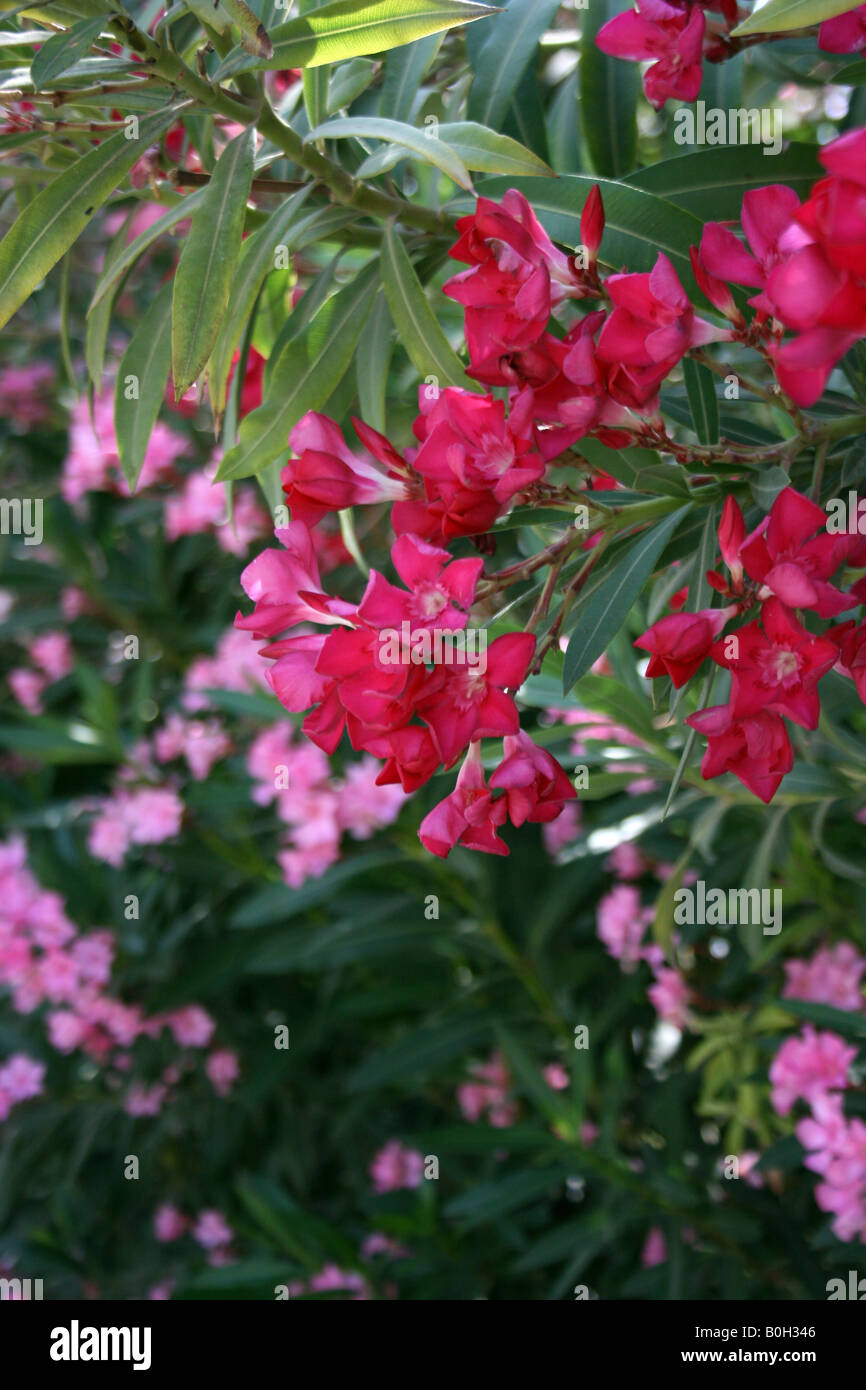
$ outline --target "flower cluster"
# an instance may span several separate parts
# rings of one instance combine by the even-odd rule
[[[819,682],[833,667],[857,683],[866,651],[866,623],[831,624],[819,636],[805,626],[798,613],[829,620],[862,602],[856,585],[846,593],[832,582],[843,564],[864,562],[860,537],[828,533],[826,512],[789,486],[778,495],[769,513],[749,535],[737,500],[727,498],[719,527],[719,546],[729,577],[711,570],[706,578],[725,601],[725,607],[668,614],[637,639],[635,645],[650,654],[647,677],[669,676],[675,687],[685,686],[708,658],[730,674],[730,698],[726,704],[706,707],[685,721],[709,741],[700,772],[706,780],[730,771],[755,795],[767,804],[795,762],[785,719],[808,730],[817,729],[820,713]],[[727,625],[757,607],[758,616],[725,632]]]
[[[261,731],[248,750],[246,766],[255,783],[252,798],[258,805],[274,804],[278,817],[288,830],[277,858],[287,884],[294,889],[310,877],[319,877],[340,858],[341,837],[346,832],[359,841],[370,838],[375,831],[395,821],[406,797],[399,785],[377,785],[378,765],[369,755],[348,766],[344,779],[335,781],[326,755],[311,742],[296,742],[290,725],[281,723]]]
[[[401,535],[393,546],[391,560],[405,587],[397,587],[374,569],[359,604],[328,596],[323,590],[310,530],[298,519],[276,532],[285,550],[264,552],[243,571],[242,584],[255,605],[251,615],[237,617],[237,627],[274,640],[264,653],[274,660],[267,680],[286,709],[307,712],[302,731],[320,749],[332,755],[345,731],[352,747],[384,762],[376,784],[414,792],[441,766],[451,767],[466,753],[455,790],[424,821],[419,834],[429,850],[444,857],[457,843],[502,854],[508,850],[496,833],[508,816],[514,825],[551,820],[575,793],[557,762],[520,730],[517,707],[510,692],[523,683],[536,645],[533,636],[525,633],[502,635],[483,651],[484,660],[430,663],[437,634],[461,635],[465,631],[483,563],[480,559],[452,560],[450,554],[412,534]],[[482,738],[505,738],[504,758],[486,783],[478,744]],[[394,651],[394,634],[403,634],[407,650]],[[302,632],[286,637],[281,635],[300,624]],[[330,629],[324,634],[309,630],[311,625]]]
[[[736,0],[636,0],[637,10],[627,10],[608,21],[596,35],[596,45],[605,54],[626,60],[648,64],[642,75],[644,92],[649,103],[659,111],[669,99],[692,103],[698,98],[703,78],[703,59],[719,63],[736,51],[729,42],[729,36],[741,17]],[[818,32],[818,48],[828,53],[851,53],[866,49],[866,4],[821,23]],[[706,10],[721,13],[722,21],[707,20]]]
[[[728,226],[711,222],[705,226],[698,255],[692,254],[696,277],[712,303],[741,331],[743,321],[726,282],[758,290],[748,302],[757,312],[749,329],[753,342],[766,344],[780,385],[799,406],[811,406],[822,394],[832,369],[854,343],[866,335],[866,129],[852,130],[823,148],[818,156],[828,175],[817,182],[802,206],[796,193],[785,185],[773,185],[745,193],[740,217],[749,249]],[[797,335],[783,341],[783,328]]]
[[[101,929],[82,935],[67,915],[59,893],[43,889],[28,867],[26,845],[21,838],[0,843],[0,985],[8,992],[15,1012],[30,1015],[41,1009],[47,1041],[61,1055],[79,1051],[106,1070],[107,1083],[116,1090],[132,1066],[131,1050],[139,1038],[156,1039],[166,1028],[180,1049],[208,1049],[217,1025],[201,1006],[189,1005],[149,1018],[139,1006],[126,1003],[109,992],[115,945],[113,933]],[[5,1118],[13,1104],[41,1093],[45,1066],[17,1053],[0,1066],[0,1120]],[[183,1055],[152,1085],[133,1081],[124,1095],[124,1109],[131,1115],[156,1115],[190,1063]],[[204,1068],[217,1094],[226,1095],[238,1073],[237,1058],[225,1048],[210,1052]]]

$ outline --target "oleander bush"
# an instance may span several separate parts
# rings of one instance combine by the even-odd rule
[[[0,27],[0,374],[2,667],[0,877],[0,1277],[43,1280],[46,1298],[805,1299],[836,1297],[866,1242],[866,870],[866,507],[866,11],[843,0],[569,2],[437,0],[242,1],[51,0],[6,11]]]

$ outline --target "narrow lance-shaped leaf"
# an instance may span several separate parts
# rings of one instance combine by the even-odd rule
[[[371,307],[380,274],[378,264],[372,264],[324,305],[303,333],[289,343],[274,368],[268,393],[262,405],[246,417],[240,427],[238,444],[225,455],[217,475],[218,481],[253,475],[287,449],[289,431],[307,411],[319,409],[337,386],[351,362],[360,333]]]
[[[119,280],[147,249],[163,234],[191,215],[204,198],[207,188],[201,188],[185,196],[176,206],[171,208],[160,218],[141,233],[114,258],[110,264],[106,263],[96,287],[87,314],[92,314],[106,294],[116,286]]]
[[[550,26],[560,6],[560,0],[508,0],[507,6],[490,21],[483,47],[473,68],[474,76],[470,93],[468,113],[471,119],[497,129],[501,126],[524,71],[537,57],[539,38]]]
[[[410,359],[423,379],[433,375],[439,384],[473,389],[473,384],[467,376],[461,362],[451,347],[429,304],[400,237],[393,225],[388,224],[382,246],[382,275],[389,308],[400,339]]]
[[[385,65],[385,75],[380,102],[379,114],[384,117],[405,121],[409,119],[423,78],[434,58],[442,41],[441,35],[436,34],[391,51],[388,55]]]
[[[153,428],[163,401],[171,363],[170,321],[171,317],[171,284],[165,284],[154,299],[135,332],[123,356],[115,385],[115,429],[121,466],[131,491],[135,489]]]
[[[180,398],[204,368],[215,343],[227,305],[244,226],[245,210],[253,176],[254,130],[251,126],[230,142],[221,154],[201,204],[195,215],[175,274],[172,316],[172,369],[176,399]]]
[[[599,175],[616,178],[633,169],[636,161],[637,135],[637,105],[640,83],[636,66],[603,53],[596,43],[596,36],[604,24],[624,10],[632,8],[629,0],[595,0],[581,19],[581,54],[579,71],[581,128],[593,168]]]
[[[26,206],[0,244],[0,328],[7,322],[81,234],[96,209],[104,203],[147,146],[155,142],[177,117],[173,108],[139,120],[137,139],[127,137],[128,128],[110,136],[59,175]]]
[[[719,414],[713,374],[708,367],[687,357],[683,361],[684,378],[695,431],[701,444],[708,445],[716,443],[719,437]]]
[[[452,146],[427,130],[421,131],[409,124],[378,117],[343,117],[334,119],[314,128],[306,139],[373,138],[397,144],[443,172],[460,186],[472,192],[472,184],[468,169]]]
[[[269,59],[252,60],[243,53],[230,55],[213,76],[219,82],[236,72],[250,67],[271,69],[304,68],[339,62],[349,58],[382,52],[436,33],[494,15],[497,8],[467,0],[339,0],[312,13],[278,26],[270,32],[274,52]]]
[[[92,19],[84,20],[65,32],[55,34],[48,38],[33,58],[30,75],[35,91],[41,90],[63,74],[87,53],[107,23],[105,15]]]
[[[298,191],[273,213],[266,224],[247,239],[243,246],[233,280],[224,320],[211,355],[208,375],[211,404],[218,425],[225,403],[226,391],[233,355],[264,279],[275,266],[274,259],[276,249],[284,243],[287,249],[291,245],[290,226],[297,212],[312,190],[312,183]]]
[[[618,563],[593,590],[585,603],[576,610],[576,626],[565,656],[563,672],[563,689],[565,694],[585,674],[619,630],[652,571],[665,545],[691,507],[681,508],[642,534],[620,555]]]
[[[770,0],[765,4],[756,9],[732,31],[733,38],[756,33],[775,33],[810,27],[856,8],[849,0]]]
[[[364,328],[355,362],[360,414],[364,421],[382,433],[386,431],[386,398],[388,371],[394,347],[394,329],[386,297],[383,291],[379,291],[369,318]]]

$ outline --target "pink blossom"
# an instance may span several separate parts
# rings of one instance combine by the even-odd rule
[[[229,1049],[219,1049],[210,1053],[205,1062],[205,1071],[217,1094],[223,1097],[229,1094],[240,1073],[240,1069],[237,1055]]]
[[[782,993],[783,998],[801,999],[830,1005],[839,1009],[855,1011],[863,1008],[864,999],[860,982],[866,968],[866,961],[850,942],[839,942],[836,946],[820,948],[810,960],[793,959],[785,962],[786,983]]]
[[[165,1020],[179,1045],[189,1047],[206,1047],[209,1043],[216,1025],[214,1021],[202,1007],[195,1005],[191,1005],[167,1015]]]
[[[180,1238],[186,1231],[189,1224],[187,1219],[177,1207],[169,1203],[164,1203],[157,1208],[154,1215],[153,1222],[154,1235],[159,1242],[171,1242]]]
[[[640,1256],[642,1267],[651,1268],[663,1263],[667,1260],[668,1256],[667,1244],[661,1227],[653,1227],[648,1231]]]
[[[72,669],[73,657],[71,644],[67,635],[60,632],[47,632],[33,639],[29,645],[31,657],[37,667],[45,674],[49,681],[58,681]]]
[[[45,677],[27,668],[14,668],[8,672],[7,678],[14,697],[27,713],[35,715],[42,713],[41,695],[48,683]]]
[[[810,1104],[827,1092],[845,1087],[848,1079],[848,1070],[857,1053],[856,1046],[848,1047],[838,1035],[828,1032],[817,1033],[811,1025],[806,1025],[799,1037],[787,1038],[774,1058],[769,1074],[772,1087],[771,1102],[779,1114],[787,1115],[797,1099],[803,1099]]]
[[[15,1053],[8,1058],[0,1068],[0,1091],[4,1091],[12,1103],[18,1103],[41,1094],[46,1070],[44,1063],[34,1061],[22,1053]]]
[[[229,1245],[233,1238],[234,1233],[228,1225],[220,1212],[214,1209],[207,1209],[200,1212],[192,1229],[193,1238],[204,1248],[208,1250],[213,1250],[221,1246]]]
[[[370,1165],[369,1172],[374,1190],[379,1193],[406,1188],[414,1188],[419,1186],[424,1176],[424,1158],[421,1153],[406,1147],[397,1140],[389,1140],[375,1156]]]
[[[618,884],[602,897],[597,907],[597,934],[611,956],[621,961],[624,967],[633,966],[640,958],[642,941],[648,922],[652,916],[652,909],[642,909],[639,891],[630,885]]]

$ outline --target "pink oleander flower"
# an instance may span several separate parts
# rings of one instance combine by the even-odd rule
[[[811,1104],[829,1091],[844,1089],[847,1084],[849,1068],[857,1054],[856,1046],[848,1047],[842,1038],[830,1032],[817,1033],[811,1025],[806,1025],[799,1037],[788,1038],[777,1053],[770,1068],[771,1102],[778,1113],[784,1115],[789,1113],[797,1099],[802,1099]]]
[[[457,1099],[462,1114],[470,1123],[476,1123],[484,1117],[493,1128],[508,1128],[516,1122],[517,1108],[510,1096],[512,1081],[504,1055],[496,1050],[485,1063],[474,1063],[469,1069],[475,1079],[461,1084],[457,1091]]]
[[[30,656],[34,663],[50,681],[58,681],[72,669],[73,657],[71,644],[67,635],[60,632],[47,632],[33,639],[29,644]]]
[[[548,1086],[557,1091],[568,1089],[571,1083],[571,1079],[568,1072],[561,1063],[555,1062],[545,1066],[543,1070],[543,1076]]]
[[[581,809],[578,801],[570,801],[563,805],[561,813],[555,820],[542,824],[542,837],[545,849],[549,856],[554,857],[579,837],[581,829]]]
[[[406,801],[406,794],[399,785],[381,785],[376,782],[382,770],[372,757],[367,756],[349,766],[343,780],[338,786],[336,813],[339,826],[358,840],[368,840],[377,830],[393,823]]]
[[[13,422],[18,429],[27,430],[39,425],[50,419],[52,412],[52,396],[55,383],[55,371],[51,362],[37,361],[29,364],[4,366],[0,372],[0,413],[4,418]]]
[[[164,1203],[156,1209],[153,1220],[153,1228],[155,1237],[158,1241],[166,1243],[175,1241],[185,1234],[189,1225],[189,1221],[177,1207],[169,1203]]]
[[[22,1053],[15,1053],[8,1058],[0,1068],[0,1092],[4,1093],[12,1105],[42,1094],[46,1068],[44,1064],[33,1060]]]
[[[648,1231],[640,1256],[642,1267],[651,1268],[663,1263],[668,1259],[667,1243],[661,1227],[653,1227]]]
[[[642,79],[647,100],[659,111],[670,97],[691,103],[698,97],[702,80],[702,50],[706,24],[704,14],[698,5],[669,4],[662,0],[637,0],[637,11],[627,11],[614,17],[602,27],[596,37],[596,45],[608,55],[634,61],[654,60]]]
[[[655,970],[655,982],[647,990],[648,996],[660,1019],[672,1025],[681,1031],[688,1027],[688,1005],[691,997],[691,993],[681,973],[674,968],[660,967]]]
[[[647,926],[652,917],[652,909],[642,908],[639,890],[629,885],[619,883],[600,899],[597,910],[597,934],[611,956],[620,961],[624,967],[632,967],[640,960],[642,941]]]
[[[370,1165],[369,1172],[374,1190],[379,1193],[402,1189],[419,1187],[424,1175],[424,1158],[421,1153],[406,1147],[397,1140],[390,1140],[375,1156]]]
[[[27,713],[35,715],[42,713],[41,695],[48,683],[44,676],[27,668],[14,668],[8,672],[7,679],[13,695],[16,700]]]
[[[648,861],[638,846],[632,841],[624,841],[613,849],[605,862],[605,868],[622,882],[626,882],[638,879],[647,871]]]
[[[231,751],[231,741],[216,719],[186,721],[179,714],[173,713],[168,716],[164,727],[155,733],[153,743],[156,760],[162,764],[183,755],[193,778],[198,781],[206,779],[213,765]]]
[[[178,1044],[187,1047],[206,1047],[209,1043],[216,1026],[214,1021],[202,1007],[195,1005],[190,1005],[167,1015],[165,1020]]]
[[[205,1209],[199,1213],[192,1228],[193,1237],[204,1249],[211,1251],[230,1244],[233,1238],[234,1234],[219,1211],[212,1209]]]
[[[851,942],[839,942],[833,947],[820,948],[810,960],[789,960],[784,963],[786,982],[782,992],[782,998],[799,999],[826,1004],[842,1010],[856,1011],[863,1010],[864,1000],[861,983],[866,967],[866,958],[862,957]]]
[[[92,422],[88,400],[83,396],[72,409],[69,436],[69,450],[64,461],[60,492],[68,503],[75,504],[89,491],[113,491],[129,496],[129,488],[120,468],[114,424],[114,402],[112,390],[107,390],[94,399]],[[151,432],[138,484],[138,491],[170,476],[178,460],[188,452],[188,443],[159,419]]]
[[[222,1097],[227,1096],[240,1075],[240,1068],[237,1054],[229,1049],[219,1049],[210,1053],[205,1062],[205,1071],[217,1094]]]
[[[168,1093],[167,1087],[160,1084],[155,1084],[148,1087],[142,1084],[136,1083],[130,1089],[123,1103],[123,1110],[132,1117],[153,1117],[160,1113]]]

